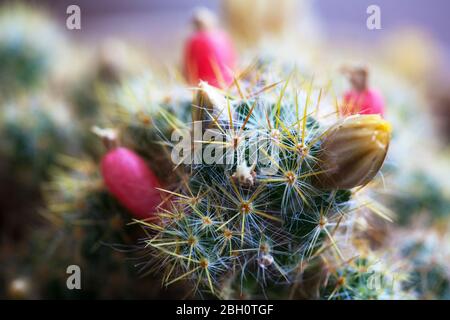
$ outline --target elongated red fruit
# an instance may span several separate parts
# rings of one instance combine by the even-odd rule
[[[138,155],[129,149],[122,147],[117,147],[108,151],[103,157],[101,161],[101,170],[105,185],[111,194],[115,196],[121,204],[131,212],[135,218],[142,219],[155,217],[155,211],[157,206],[161,201],[161,197],[159,192],[156,188],[161,186],[158,179],[148,167],[145,161]]]
[[[232,73],[235,66],[236,55],[233,44],[228,36],[225,32],[214,27],[214,18],[211,12],[204,9],[198,11],[194,18],[195,32],[190,36],[186,42],[184,54],[184,71],[188,82],[192,85],[198,85],[199,81],[204,81],[216,87],[222,87],[230,85],[233,81],[233,77]]]
[[[344,96],[344,105],[342,109],[342,114],[347,116],[357,114],[363,114],[365,115],[376,114],[384,116],[385,112],[385,107],[383,97],[378,91],[368,87],[368,78],[369,74],[367,69],[363,67],[356,67],[352,68],[345,68],[344,71],[348,75],[352,88],[352,89],[346,92]]]
[[[372,89],[366,89],[365,91],[359,92],[355,90],[348,91],[344,97],[345,108],[344,112],[346,115],[359,114],[378,114],[384,116],[385,111],[384,108],[384,102],[382,96],[376,91]]]

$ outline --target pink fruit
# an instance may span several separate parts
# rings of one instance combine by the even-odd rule
[[[227,86],[232,83],[233,79],[232,71],[235,66],[236,54],[232,43],[229,37],[224,31],[214,28],[212,22],[207,20],[213,20],[208,16],[206,20],[204,15],[210,15],[210,13],[201,12],[200,16],[195,17],[196,30],[193,35],[189,37],[185,45],[184,58],[184,70],[188,82],[192,85],[198,85],[199,81],[205,81],[214,86],[219,87]]]
[[[385,111],[383,98],[382,98],[381,94],[374,90],[370,89],[366,89],[362,91],[351,90],[347,92],[344,96],[344,103],[343,114],[347,115],[358,114],[378,114],[384,116]]]
[[[135,218],[142,219],[155,217],[155,211],[157,206],[161,201],[161,197],[159,192],[156,188],[161,186],[158,180],[154,174],[147,166],[146,162],[138,155],[129,149],[122,147],[117,147],[108,151],[103,157],[101,161],[101,170],[105,185],[111,194],[115,196],[121,204],[129,210]]]
[[[352,87],[344,96],[344,104],[342,108],[342,112],[344,115],[365,114],[376,114],[384,116],[385,111],[384,102],[381,94],[369,87],[368,82],[369,73],[366,67],[354,67],[352,68],[344,67],[343,72],[347,74],[350,83]]]

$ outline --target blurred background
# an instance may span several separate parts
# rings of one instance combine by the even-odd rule
[[[64,26],[66,18],[66,8],[73,3],[79,5],[83,13],[82,31],[68,32],[74,37],[80,38],[84,41],[96,42],[105,37],[118,36],[138,40],[144,45],[154,49],[154,54],[161,55],[161,52],[171,53],[173,48],[180,48],[180,40],[187,35],[189,31],[186,27],[193,9],[198,6],[205,6],[220,14],[222,5],[220,0],[203,1],[199,0],[187,0],[183,1],[175,0],[162,1],[156,0],[135,0],[125,3],[119,0],[79,1],[58,1],[44,0],[42,1],[27,1],[35,6],[43,7],[52,12],[59,23]],[[315,27],[320,28],[327,40],[338,43],[342,41],[346,42],[350,39],[360,41],[369,46],[376,47],[377,42],[391,33],[406,28],[420,29],[426,36],[434,39],[443,50],[447,59],[450,54],[450,36],[448,31],[448,21],[446,14],[450,6],[446,0],[433,0],[431,4],[425,0],[402,0],[396,1],[380,0],[375,2],[367,0],[354,0],[344,1],[322,0],[315,1],[310,0],[297,7],[299,11],[308,10],[318,22]],[[382,24],[382,29],[371,31],[366,28],[366,9],[373,4],[377,4],[381,8]],[[299,20],[298,25],[304,22]],[[9,1],[0,1],[4,3]]]
[[[394,135],[389,157],[384,168],[385,188],[375,196],[392,211],[396,221],[388,226],[374,221],[372,233],[377,247],[405,247],[421,288],[417,293],[420,298],[450,299],[450,147],[450,22],[447,17],[450,3],[444,0],[375,0],[282,0],[275,6],[274,1],[190,0],[57,0],[35,1],[0,1],[0,231],[0,298],[146,298],[185,297],[189,294],[183,286],[164,291],[150,281],[142,282],[122,251],[113,251],[97,243],[133,243],[134,230],[122,231],[127,222],[113,198],[104,200],[100,204],[87,200],[92,190],[98,191],[97,163],[103,148],[89,132],[91,126],[113,117],[105,92],[119,92],[121,83],[149,70],[157,80],[173,77],[184,86],[179,77],[185,40],[192,33],[191,18],[194,8],[205,5],[216,13],[223,28],[229,32],[244,63],[260,56],[298,65],[304,74],[332,79],[338,95],[342,95],[348,84],[339,72],[341,65],[364,64],[370,69],[371,84],[382,92],[386,101],[387,117],[394,125]],[[65,265],[75,263],[89,265],[88,288],[81,293],[65,290]],[[67,7],[74,4],[81,8],[81,30],[66,29]],[[368,30],[366,9],[374,3],[381,8],[381,30]],[[84,227],[93,223],[76,215],[88,208],[102,216],[95,223],[95,232]],[[111,287],[100,289],[103,280],[111,283]],[[73,215],[61,215],[69,210]]]

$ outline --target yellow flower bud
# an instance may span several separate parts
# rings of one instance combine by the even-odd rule
[[[193,106],[193,121],[202,121],[206,123],[212,120],[213,118],[217,120],[229,119],[227,107],[228,103],[226,97],[223,92],[205,82],[201,81],[199,85],[199,89],[197,94],[194,99]],[[206,109],[209,114],[206,114]]]
[[[318,164],[323,172],[315,176],[314,184],[323,189],[348,189],[366,184],[371,181],[380,169],[385,159],[389,145],[390,139],[391,127],[389,123],[378,115],[354,115],[343,119],[327,130],[322,140],[322,150],[318,156]]]

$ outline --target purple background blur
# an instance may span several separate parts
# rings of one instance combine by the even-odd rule
[[[97,41],[98,37],[109,36],[125,36],[134,38],[160,50],[172,52],[174,44],[184,35],[191,11],[195,6],[204,5],[216,10],[220,9],[220,0],[214,0],[48,0],[32,1],[35,5],[48,5],[60,19],[64,23],[66,7],[70,4],[78,4],[82,11],[82,31],[76,31],[78,37]],[[384,34],[404,25],[412,25],[426,30],[436,39],[445,50],[447,61],[450,56],[450,20],[448,16],[450,12],[450,1],[444,0],[312,0],[313,7],[323,26],[323,30],[328,37],[335,39],[355,38],[370,42],[375,40]],[[366,27],[366,8],[372,4],[379,5],[381,9],[382,30],[369,31]]]

